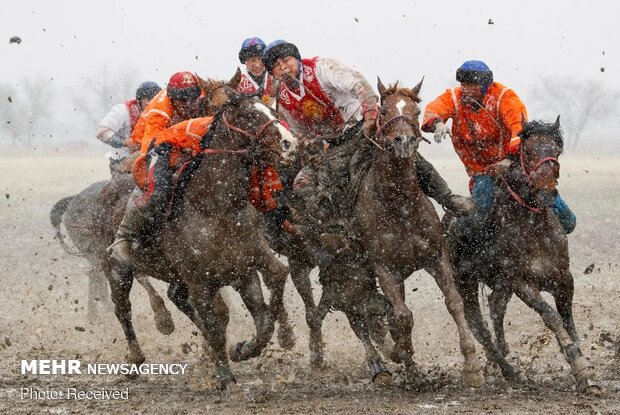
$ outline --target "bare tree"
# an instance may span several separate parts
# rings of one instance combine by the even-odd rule
[[[20,144],[31,148],[37,135],[45,135],[50,132],[53,119],[51,110],[53,106],[51,104],[54,95],[52,87],[49,81],[43,78],[27,78],[14,85],[5,83],[0,85],[0,93],[6,101],[0,107],[3,123],[0,127],[1,136],[10,138],[12,145]]]
[[[540,80],[531,91],[534,104],[530,111],[530,116],[535,112],[544,116],[553,117],[560,113],[565,132],[567,147],[575,147],[579,141],[583,132],[594,120],[605,121],[618,111],[618,103],[620,99],[620,91],[605,87],[602,82],[593,80],[578,80],[573,78],[551,77],[545,77]]]

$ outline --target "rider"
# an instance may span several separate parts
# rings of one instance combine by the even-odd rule
[[[434,132],[434,138],[437,143],[447,136],[451,136],[453,145],[471,178],[473,199],[476,206],[476,213],[469,218],[462,218],[460,228],[484,223],[494,199],[495,175],[504,173],[511,163],[509,155],[517,153],[520,145],[519,133],[522,129],[522,121],[527,119],[527,112],[525,106],[514,91],[493,80],[493,73],[483,61],[470,60],[465,62],[457,69],[456,78],[460,86],[448,90],[426,106],[421,129],[427,132]],[[574,230],[576,223],[576,217],[558,193],[553,208],[567,234]],[[452,119],[452,132],[446,124],[448,119]]]
[[[267,72],[262,60],[263,53],[266,46],[263,40],[257,37],[251,37],[243,41],[239,54],[239,60],[244,66],[240,71],[240,81],[237,90],[244,94],[253,94],[260,91],[262,94],[262,99],[267,105],[271,105],[270,91],[271,93],[272,76]]]
[[[198,136],[202,137],[210,121],[202,119],[193,126],[205,129],[198,133],[189,128],[182,130],[171,126],[183,121],[198,117],[204,113],[203,92],[197,76],[190,72],[177,72],[170,78],[167,88],[160,91],[143,112],[142,123],[137,126],[132,137],[133,142],[141,143],[141,151],[148,154],[150,158],[149,169],[149,185],[146,193],[136,188],[128,202],[126,212],[116,234],[115,240],[107,249],[120,263],[127,265],[131,263],[131,243],[137,240],[148,224],[157,226],[165,213],[171,189],[174,170],[169,163],[175,140],[194,139],[199,142]],[[154,142],[156,138],[160,139],[159,146]],[[149,147],[155,147],[149,151]]]
[[[309,164],[300,171],[295,180],[294,187],[308,205],[309,213],[324,222],[337,222],[348,199],[349,173],[348,166],[353,154],[363,145],[363,135],[369,136],[375,131],[378,112],[378,100],[371,86],[362,74],[333,59],[322,57],[302,59],[298,49],[294,44],[283,40],[276,40],[268,45],[263,56],[263,61],[267,69],[280,84],[277,94],[277,107],[281,116],[290,126],[295,134],[310,148],[314,146],[318,153],[327,148],[324,155],[314,154]],[[453,194],[431,164],[420,156],[416,165],[420,185],[424,192],[449,209],[461,214],[471,211],[474,206],[469,199]],[[346,243],[340,238],[334,238],[340,246]]]
[[[135,99],[129,100],[123,103],[113,106],[109,113],[102,120],[96,130],[96,137],[103,142],[114,148],[106,154],[110,162],[109,166],[111,174],[117,171],[117,165],[129,155],[132,150],[132,145],[130,138],[136,124],[141,114],[153,98],[161,89],[156,82],[147,81],[140,84],[136,91]]]

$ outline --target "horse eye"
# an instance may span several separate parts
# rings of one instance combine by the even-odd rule
[[[290,144],[291,145],[289,141],[285,140],[282,143],[283,148],[286,150],[287,150],[290,148]]]

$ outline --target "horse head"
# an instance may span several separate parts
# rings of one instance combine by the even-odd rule
[[[420,109],[418,105],[420,101],[418,95],[422,85],[423,79],[412,89],[398,87],[398,82],[386,88],[378,77],[378,86],[381,102],[380,111],[377,121],[376,137],[380,144],[385,150],[392,151],[398,158],[411,158],[416,154],[419,143],[422,139],[419,122]]]
[[[559,115],[554,123],[546,123],[541,121],[523,122],[523,128],[520,134],[521,141],[520,152],[520,165],[521,173],[527,178],[529,185],[534,192],[539,206],[544,207],[551,205],[557,193],[557,182],[559,178],[560,170],[559,157],[563,150],[563,139]]]
[[[270,109],[257,96],[241,94],[222,81],[201,81],[207,97],[206,102],[207,111],[215,114],[214,131],[227,132],[227,136],[233,139],[226,143],[218,143],[218,146],[236,147],[236,149],[247,149],[254,161],[260,164],[274,164],[283,160],[290,160],[294,158],[297,150],[297,140],[288,129],[283,126]],[[226,135],[219,134],[220,139]]]

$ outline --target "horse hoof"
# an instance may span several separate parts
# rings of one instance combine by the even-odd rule
[[[467,387],[478,388],[482,386],[485,382],[485,378],[481,369],[473,371],[464,371],[463,376],[464,383]]]
[[[293,331],[291,326],[287,325],[280,325],[278,329],[278,342],[281,347],[286,350],[290,350],[294,347],[296,343],[296,339]]]
[[[599,397],[603,396],[605,392],[603,388],[596,384],[595,382],[588,378],[585,378],[578,382],[577,388],[579,393],[590,396]]]
[[[167,310],[160,311],[155,314],[155,324],[157,329],[161,334],[165,335],[169,335],[173,333],[175,329],[175,326],[171,316],[171,313]]]
[[[392,383],[392,376],[390,372],[388,371],[383,371],[378,373],[373,377],[372,381],[373,385],[377,386],[382,387],[390,386]]]

